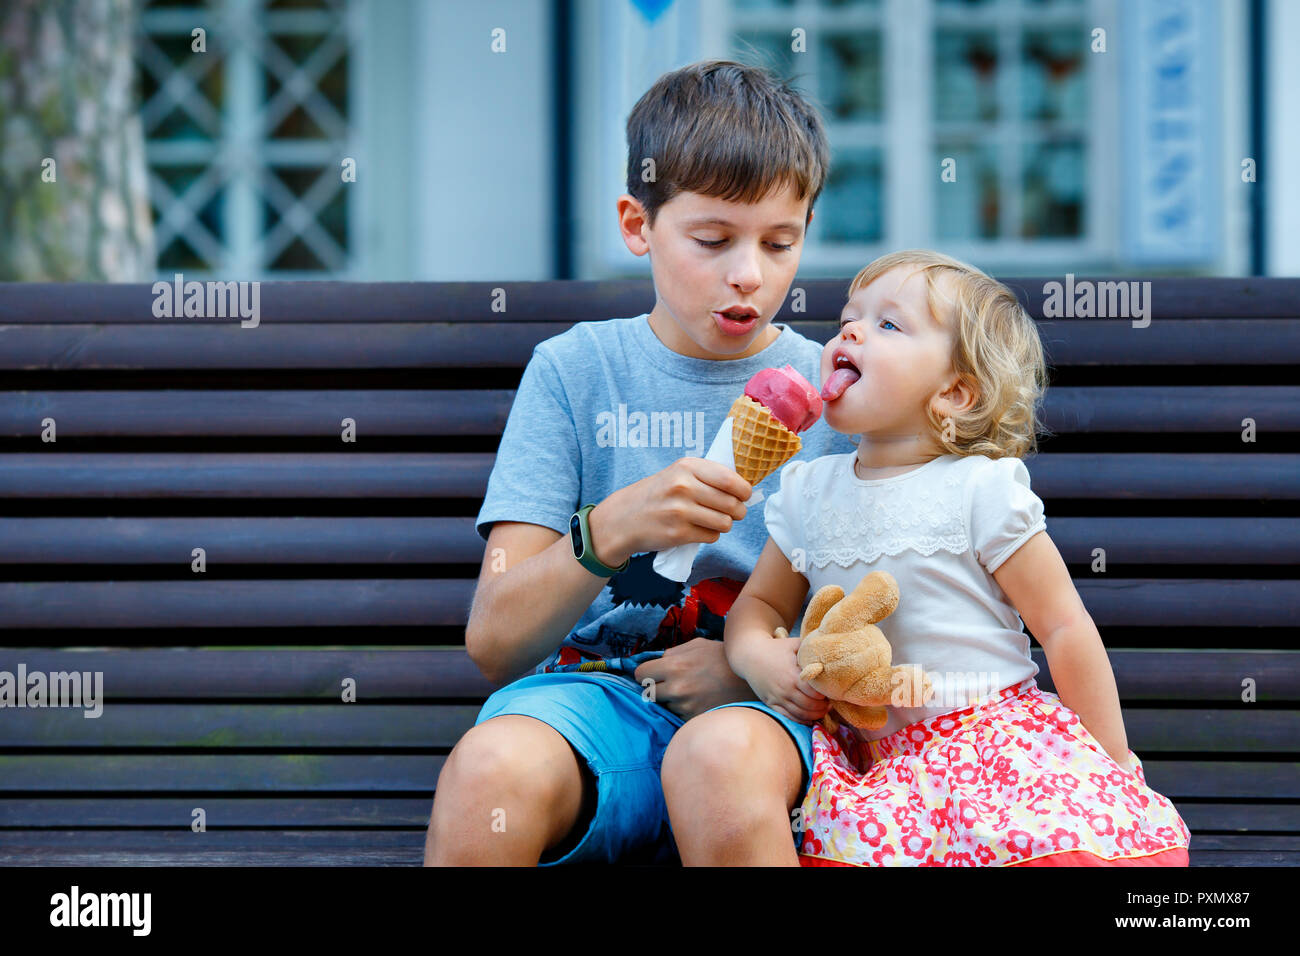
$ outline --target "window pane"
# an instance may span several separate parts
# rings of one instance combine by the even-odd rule
[[[1082,123],[1086,118],[1086,76],[1082,61],[1090,40],[1089,34],[1080,26],[1044,31],[1026,32],[1022,42],[1021,87],[1022,117],[1029,119]]]
[[[819,87],[822,100],[831,115],[838,119],[879,120],[882,115],[882,73],[880,32],[874,31],[860,31],[853,33],[840,33],[826,36],[822,45],[822,55],[819,59]]]
[[[822,225],[821,240],[829,242],[873,242],[882,240],[884,215],[882,201],[883,166],[881,151],[875,148],[846,150],[835,153],[827,185],[817,205],[815,222]]]
[[[1074,137],[1067,139],[1029,144],[1023,151],[1023,200],[1022,235],[1026,237],[1081,237],[1083,233],[1084,195],[1086,180],[1086,148],[1081,138]]]
[[[998,237],[1000,192],[996,151],[992,146],[952,143],[937,149],[934,168],[942,173],[944,159],[955,159],[955,181],[945,182],[941,176],[937,177],[934,208],[935,215],[934,232],[940,239],[992,239]]]
[[[996,78],[998,63],[996,35],[989,31],[944,30],[937,31],[935,39],[935,118],[940,121],[967,120],[991,121],[997,119]]]
[[[732,58],[740,62],[767,67],[783,76],[793,76],[796,72],[794,64],[795,55],[791,48],[791,39],[788,34],[765,31],[746,31],[737,31],[732,42]],[[804,69],[807,60],[800,60],[799,68]]]

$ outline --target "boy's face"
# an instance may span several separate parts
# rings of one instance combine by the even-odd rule
[[[836,398],[824,403],[824,417],[830,428],[846,434],[861,433],[882,440],[924,433],[929,428],[924,414],[927,403],[938,393],[944,392],[955,377],[951,361],[954,334],[946,324],[950,317],[932,315],[927,302],[925,276],[914,267],[898,265],[857,291],[842,309],[839,333],[824,346],[821,364],[823,386],[834,370],[836,353],[842,350],[862,375]],[[944,292],[952,291],[941,281]]]
[[[713,360],[732,360],[749,357],[767,347],[780,333],[769,324],[785,298],[798,267],[805,231],[808,199],[796,200],[790,184],[755,204],[736,203],[688,192],[680,193],[661,207],[653,230],[648,226],[641,203],[627,193],[618,200],[620,227],[627,247],[637,256],[649,253],[657,300],[648,320],[663,344],[684,356]],[[741,325],[719,317],[718,311],[747,307],[757,310],[757,318]]]

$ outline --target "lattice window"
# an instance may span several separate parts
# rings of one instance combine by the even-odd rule
[[[349,99],[353,85],[352,64],[360,33],[359,12],[349,0],[212,0],[206,7],[172,0],[142,0],[136,51],[160,277],[180,271],[200,279],[205,274],[237,278],[315,278],[349,271],[355,258],[356,193],[341,175],[343,159],[357,157]],[[206,52],[193,51],[195,28],[205,29]]]

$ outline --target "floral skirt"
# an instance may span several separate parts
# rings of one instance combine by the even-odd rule
[[[1187,866],[1190,833],[1171,801],[1147,786],[1141,761],[1129,750],[1134,772],[1123,771],[1057,695],[1040,689],[1032,678],[994,693],[967,708],[911,724],[877,741],[862,742],[843,726],[832,737],[818,724],[813,731],[814,776],[801,808],[805,833],[800,854],[801,865],[922,866],[1005,866],[1016,865]]]

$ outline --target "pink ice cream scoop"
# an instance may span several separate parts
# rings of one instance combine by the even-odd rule
[[[783,368],[769,368],[761,370],[748,381],[744,390],[744,394],[765,407],[792,432],[799,433],[812,426],[822,414],[823,400],[818,391],[788,363]]]

